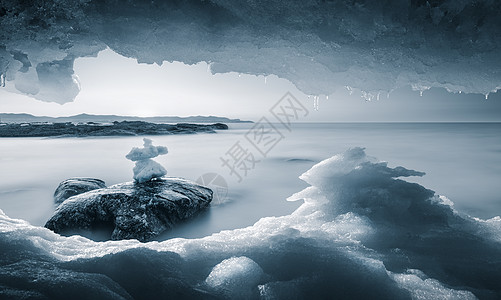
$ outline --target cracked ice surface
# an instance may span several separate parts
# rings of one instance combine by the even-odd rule
[[[346,86],[363,90],[370,99],[382,91],[389,91],[407,85],[421,91],[434,87],[441,87],[453,92],[479,93],[486,94],[501,88],[501,41],[498,37],[501,29],[501,5],[498,1],[486,0],[405,1],[397,0],[372,1],[368,0],[348,1],[269,1],[253,0],[235,1],[221,0],[199,1],[140,1],[88,0],[10,1],[0,0],[0,72],[6,80],[6,88],[10,91],[24,93],[41,100],[63,103],[72,101],[79,92],[78,79],[73,72],[73,62],[77,57],[94,56],[107,47],[124,56],[135,58],[140,63],[161,63],[165,61],[178,61],[188,64],[206,61],[213,73],[235,72],[258,75],[274,74],[291,81],[307,95],[329,94],[338,88]]]

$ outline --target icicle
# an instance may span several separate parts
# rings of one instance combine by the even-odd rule
[[[486,93],[485,96],[485,100],[489,100],[488,99],[490,93]]]
[[[423,95],[423,90],[420,90],[420,97],[424,96]]]
[[[313,101],[313,107],[315,111],[318,111],[319,107],[319,96],[314,96]]]
[[[373,100],[375,96],[371,93],[366,92],[362,91],[362,93],[361,91],[362,95],[361,97],[365,99],[367,101],[371,101]]]
[[[349,91],[349,95],[352,95],[353,93],[353,89],[349,86],[345,86],[345,88]]]
[[[2,72],[0,75],[0,87],[5,87],[5,76]]]

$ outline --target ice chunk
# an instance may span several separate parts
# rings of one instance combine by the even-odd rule
[[[396,281],[399,286],[407,290],[411,293],[412,299],[417,300],[440,299],[473,300],[477,298],[471,292],[464,290],[455,290],[446,287],[437,280],[428,278],[424,273],[418,270],[407,270],[407,272],[403,274],[391,274],[392,278]]]
[[[224,260],[213,268],[205,281],[206,284],[213,289],[221,292],[230,299],[248,299],[258,292],[257,286],[263,276],[263,271],[259,265],[251,259],[242,255],[241,257],[233,257]]]
[[[132,161],[135,161],[135,166],[133,170],[134,174],[133,178],[138,182],[141,183],[148,181],[155,178],[159,178],[167,174],[166,169],[158,163],[152,160],[152,158],[169,153],[167,147],[161,146],[153,146],[152,139],[144,138],[144,147],[140,148],[134,147],[126,156],[126,158]]]
[[[144,143],[143,148],[139,148],[135,147],[126,155],[126,158],[132,161],[137,161],[141,160],[154,158],[160,155],[163,155],[168,153],[168,151],[167,147],[163,146],[153,146],[152,144],[153,140],[146,138],[143,139]]]
[[[154,178],[159,178],[167,174],[166,169],[158,163],[150,159],[145,159],[143,160],[136,161],[135,167],[133,169],[134,175],[133,177],[137,182],[142,183],[150,180]]]

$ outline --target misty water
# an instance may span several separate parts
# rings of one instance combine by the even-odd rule
[[[167,155],[156,158],[168,171],[167,176],[180,177],[195,180],[205,173],[218,173],[226,179],[229,191],[223,201],[215,201],[208,211],[186,224],[181,225],[163,237],[202,237],[222,230],[239,228],[251,225],[263,217],[288,215],[302,203],[296,202],[287,202],[286,198],[308,186],[297,177],[320,161],[353,146],[365,147],[368,154],[389,162],[389,167],[402,166],[427,173],[423,178],[413,177],[406,180],[419,183],[452,200],[457,210],[476,217],[489,218],[501,214],[501,141],[500,137],[501,123],[491,123],[301,123],[293,126],[290,132],[277,125],[285,137],[265,157],[261,156],[244,137],[253,124],[230,124],[230,129],[211,134],[149,136],[156,145],[166,145],[170,151]],[[52,196],[55,189],[62,180],[72,177],[92,177],[102,179],[109,185],[132,180],[133,163],[125,159],[125,154],[133,147],[142,146],[142,137],[103,137],[96,138],[0,138],[0,207],[9,217],[24,219],[35,225],[43,225],[52,214],[55,208]],[[240,182],[220,161],[236,142],[255,154],[258,161]]]

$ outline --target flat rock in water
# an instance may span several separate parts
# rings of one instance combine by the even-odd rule
[[[178,222],[191,218],[209,206],[212,199],[213,194],[211,189],[181,178],[163,178],[143,183],[129,182],[87,192],[69,198],[60,205],[54,214],[46,223],[45,227],[64,235],[79,234],[97,240],[107,240],[136,239],[142,241],[149,241],[170,229]]]
[[[10,124],[0,123],[0,137],[35,137],[68,136],[82,137],[93,136],[124,136],[147,135],[187,134],[192,134],[200,132],[211,133],[215,133],[215,130],[224,130],[229,129],[227,125],[222,123],[208,124],[191,124],[187,123],[169,124],[159,124],[140,121],[123,121],[110,124],[89,123],[85,124],[75,124],[70,122],[62,123],[14,123]]]
[[[59,184],[54,194],[54,200],[56,204],[60,204],[67,199],[73,196],[84,193],[89,191],[98,189],[102,188],[106,188],[105,182],[99,179],[91,178],[71,178],[65,180]]]

